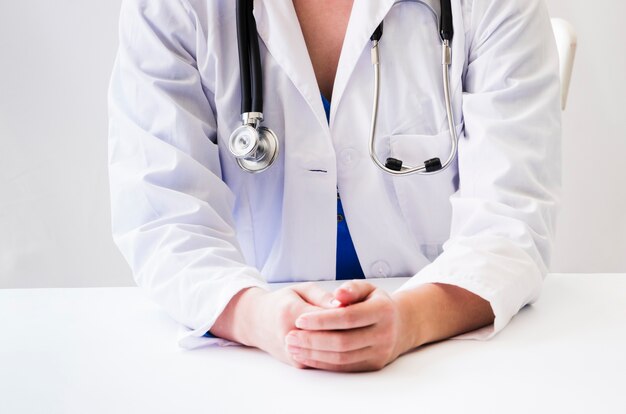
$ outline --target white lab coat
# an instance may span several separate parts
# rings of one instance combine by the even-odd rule
[[[368,132],[373,94],[373,71],[370,61],[370,35],[384,17],[385,24],[381,47],[382,86],[376,148],[382,160],[391,154],[413,165],[436,155],[445,160],[450,149],[441,80],[441,49],[437,27],[438,1],[355,0],[335,80],[329,125],[326,118],[312,67],[291,0],[255,1],[254,13],[259,31],[265,88],[265,123],[279,135],[281,152],[273,168],[255,176],[240,170],[228,149],[228,137],[240,123],[240,92],[234,0],[125,0],[121,12],[120,47],[111,82],[109,158],[114,239],[130,265],[138,283],[197,339],[209,330],[230,299],[241,289],[273,282],[335,280],[337,186],[340,192],[356,251],[366,278],[413,276],[403,289],[434,282],[460,286],[488,300],[496,316],[494,325],[472,336],[485,338],[502,329],[520,308],[538,298],[549,260],[555,221],[555,207],[560,180],[560,124],[558,60],[546,8],[542,0],[452,0],[455,28],[451,73],[454,111],[460,139],[457,163],[446,171],[434,176],[391,177],[378,170],[368,157]]]

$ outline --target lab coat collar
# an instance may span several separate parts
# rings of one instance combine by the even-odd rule
[[[328,125],[320,96],[320,92],[307,48],[297,17],[292,0],[274,0],[270,1],[254,0],[254,14],[259,35],[269,52],[283,69],[314,112],[322,125]],[[390,10],[393,5],[407,0],[387,0],[367,1],[355,0],[344,42],[333,88],[331,112],[331,124],[350,77],[373,32]],[[416,0],[424,4],[438,17],[440,8],[439,0]]]
[[[292,0],[274,0],[268,1],[254,0],[254,14],[259,35],[271,55],[283,69],[296,88],[305,99],[316,115],[320,123],[326,128],[328,124],[322,102],[320,92],[307,48]]]

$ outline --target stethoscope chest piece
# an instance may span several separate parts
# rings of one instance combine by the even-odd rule
[[[278,157],[279,149],[278,138],[274,132],[267,128],[263,127],[256,128],[250,125],[242,125],[235,130],[231,135],[229,141],[229,148],[231,152],[236,158],[238,165],[244,170],[251,173],[256,173],[264,171],[271,166]]]

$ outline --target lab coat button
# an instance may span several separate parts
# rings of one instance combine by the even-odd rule
[[[390,267],[388,263],[384,261],[375,261],[371,267],[371,273],[372,273],[374,277],[381,278],[389,277],[391,273],[391,271]]]
[[[353,166],[358,160],[358,155],[357,151],[353,148],[346,148],[340,151],[340,158],[343,164],[347,166]]]

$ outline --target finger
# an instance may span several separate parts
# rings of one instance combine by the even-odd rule
[[[374,356],[371,347],[362,348],[357,350],[346,352],[334,352],[314,350],[303,348],[288,346],[287,350],[293,358],[296,358],[315,361],[335,365],[350,365],[366,361]]]
[[[303,358],[298,358],[298,356],[293,356],[294,360],[306,366],[311,368],[329,371],[340,372],[359,372],[372,371],[382,369],[382,366],[377,366],[366,361],[352,364],[340,365],[327,363],[309,359]]]
[[[343,284],[334,291],[334,296],[343,306],[354,304],[365,300],[376,288],[369,283],[360,281],[350,281]]]
[[[377,339],[372,327],[368,327],[345,331],[311,331],[293,330],[289,332],[285,338],[286,345],[289,346],[314,350],[337,352],[346,352],[353,351],[373,345]]]
[[[350,306],[333,309],[326,309],[313,312],[303,313],[296,319],[295,324],[297,328],[305,330],[340,330],[353,329],[372,325],[379,321],[381,317],[382,301],[378,298],[372,297],[367,300]]]
[[[293,286],[292,288],[302,299],[310,304],[328,309],[331,308],[335,308],[341,305],[330,292],[323,289],[314,283],[310,282]]]

